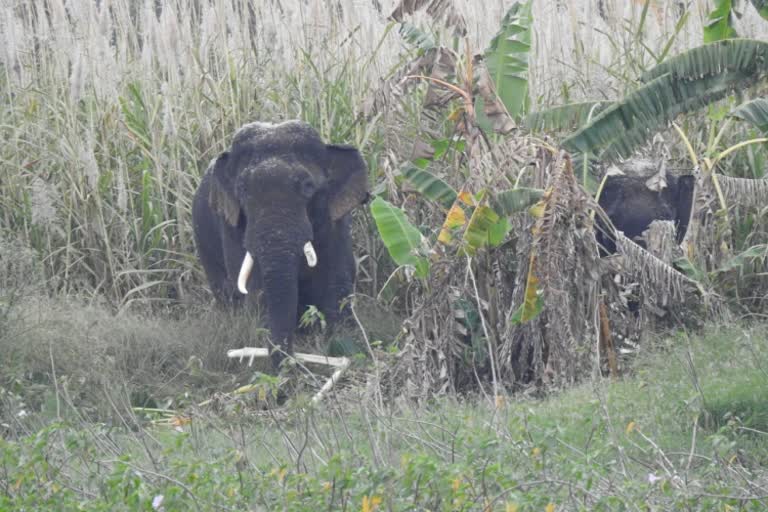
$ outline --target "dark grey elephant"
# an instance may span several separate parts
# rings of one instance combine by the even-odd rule
[[[647,188],[645,177],[625,176],[618,175],[608,177],[599,198],[599,204],[606,212],[617,229],[644,247],[645,243],[640,237],[654,220],[670,220],[675,222],[677,242],[681,242],[686,232],[690,215],[693,196],[694,179],[692,175],[667,175],[667,187],[658,192]],[[614,253],[616,249],[614,237],[604,234],[604,227],[597,232],[602,254]]]
[[[298,120],[280,124],[254,123],[245,125],[235,134],[230,150],[223,153],[210,165],[197,190],[192,207],[194,231],[199,257],[214,295],[221,304],[233,305],[258,299],[266,307],[272,343],[281,349],[272,352],[272,365],[278,367],[285,354],[293,352],[293,339],[298,317],[309,304],[315,305],[331,324],[340,318],[340,301],[352,292],[355,270],[350,229],[350,212],[368,199],[369,189],[367,167],[358,150],[350,146],[326,145],[311,126]]]

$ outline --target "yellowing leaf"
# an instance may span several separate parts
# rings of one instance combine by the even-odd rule
[[[636,427],[636,423],[634,421],[630,421],[627,425],[625,431],[627,435],[634,431]]]
[[[173,416],[170,421],[171,425],[176,427],[180,427],[191,423],[192,419],[188,417],[177,415],[178,416]]]
[[[488,206],[482,205],[476,207],[467,225],[463,238],[466,243],[465,248],[469,254],[473,254],[480,248],[486,245],[489,240],[490,229],[500,220],[498,214]]]
[[[545,512],[555,512],[555,504],[551,503],[549,503],[545,508]]]
[[[541,200],[529,208],[529,212],[533,217],[537,218],[541,218],[544,214],[547,205],[551,197],[553,192],[553,187],[549,187],[543,194]]]
[[[539,292],[539,280],[534,272],[535,264],[535,259],[536,253],[532,251],[530,256],[529,267],[524,298],[524,302],[520,306],[511,319],[511,322],[516,324],[520,323],[524,323],[536,317],[540,313],[543,308],[543,300]]]
[[[374,495],[370,497],[366,496],[363,497],[362,508],[362,512],[374,512],[382,502],[382,498]]]
[[[240,394],[249,393],[258,390],[259,386],[256,384],[248,384],[250,385],[245,385],[240,387],[235,390],[234,391],[235,394]]]
[[[459,106],[453,110],[448,116],[448,120],[452,121],[450,122],[455,122],[459,120],[465,109],[461,106]]]
[[[475,200],[471,193],[467,191],[461,191],[458,195],[458,199],[468,206],[475,206],[476,204]]]
[[[539,457],[541,453],[541,449],[538,447],[534,447],[531,452],[532,457]]]
[[[455,478],[452,482],[452,488],[454,493],[458,492],[461,482],[461,478]]]
[[[466,222],[466,216],[463,209],[457,201],[450,209],[446,217],[439,235],[438,239],[441,243],[446,244],[450,243],[452,239],[451,230],[464,226]]]
[[[518,512],[518,505],[513,503],[507,503],[505,507],[505,512]]]
[[[529,212],[533,217],[537,218],[541,218],[545,212],[546,202],[542,200],[538,202],[529,208]]]
[[[463,209],[458,203],[453,205],[447,215],[444,223],[444,227],[453,228],[459,227],[463,226],[466,222],[466,217]]]
[[[287,469],[285,468],[274,468],[270,471],[269,475],[271,476],[275,476],[278,480],[282,482],[282,481],[285,477],[287,473]]]

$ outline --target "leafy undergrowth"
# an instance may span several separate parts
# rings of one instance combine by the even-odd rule
[[[444,398],[423,404],[382,404],[369,389],[347,388],[314,409],[299,401],[278,409],[254,410],[252,398],[181,408],[166,422],[151,421],[151,410],[139,414],[117,398],[127,383],[115,381],[102,396],[113,412],[111,421],[88,421],[71,402],[66,374],[44,388],[47,399],[36,409],[13,400],[18,393],[3,383],[2,417],[3,439],[0,444],[0,510],[520,510],[764,510],[768,503],[768,346],[764,325],[751,328],[711,329],[706,335],[693,337],[683,333],[648,346],[632,367],[631,374],[616,382],[601,380],[539,400],[512,397],[493,405],[484,397]],[[176,389],[196,389],[192,371],[167,377]],[[181,333],[192,346],[201,346],[191,331]]]

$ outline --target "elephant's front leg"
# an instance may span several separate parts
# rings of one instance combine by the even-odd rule
[[[332,265],[319,266],[311,270],[310,274],[300,281],[299,319],[307,312],[310,306],[314,306],[322,315],[327,325],[331,327],[341,319],[340,302],[351,293],[351,283],[339,279],[337,269]]]
[[[351,254],[347,257],[340,257],[335,261],[333,266],[328,272],[323,284],[325,291],[318,300],[317,306],[325,316],[329,325],[336,325],[349,315],[350,307],[347,303],[348,297],[353,291],[353,286],[355,266],[353,258]]]
[[[313,269],[306,269],[299,284],[299,290],[298,317],[300,321],[309,310],[312,307],[316,308],[322,315],[326,323],[330,323],[328,303],[329,283],[327,272],[327,265],[319,265]]]

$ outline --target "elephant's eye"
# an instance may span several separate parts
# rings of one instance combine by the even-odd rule
[[[302,180],[299,184],[300,193],[305,197],[309,199],[316,193],[317,187],[314,182],[310,179],[305,179],[307,180]]]

